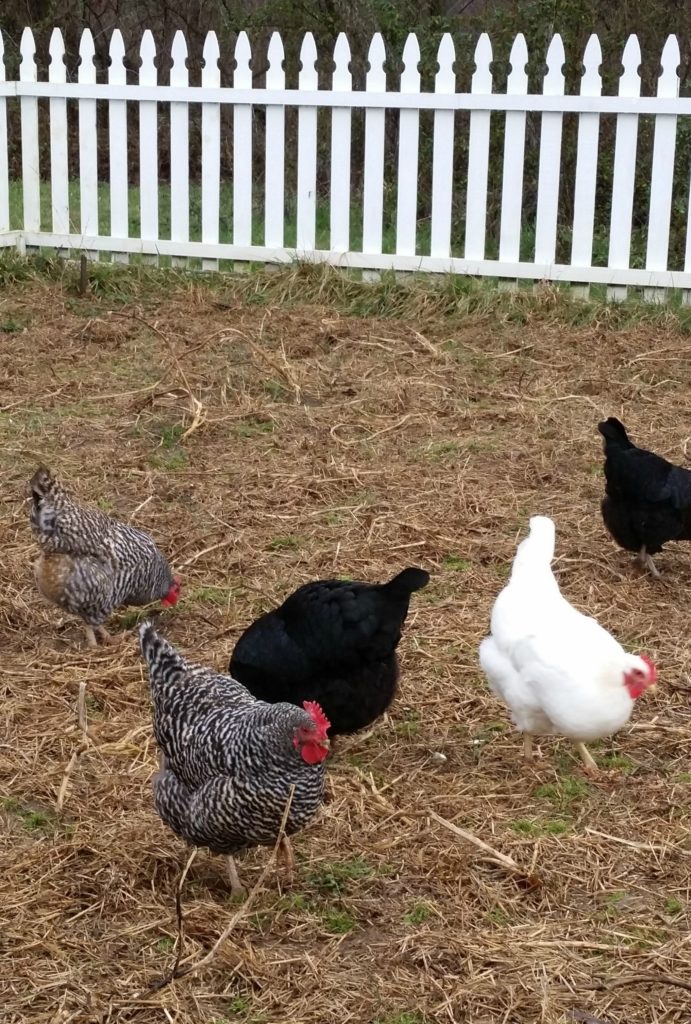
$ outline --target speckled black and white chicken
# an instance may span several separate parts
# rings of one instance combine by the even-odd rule
[[[118,521],[97,508],[82,506],[75,502],[49,469],[40,467],[30,481],[32,503],[30,516],[32,529],[42,551],[34,567],[38,588],[46,599],[83,620],[89,646],[97,646],[96,634],[107,643],[111,638],[103,625],[117,608],[124,605],[143,605],[160,600],[164,607],[175,605],[180,593],[180,580],[173,575],[167,561],[149,534],[142,530]]]
[[[232,891],[242,890],[232,856],[252,846],[275,844],[292,787],[294,791],[285,827],[286,836],[303,829],[317,812],[323,800],[329,723],[318,704],[306,702],[303,708],[284,703],[272,705],[256,700],[238,681],[187,661],[147,622],[140,627],[141,650],[149,669],[154,732],[161,754],[161,768],[154,780],[154,805],[163,822],[188,843],[227,856]],[[281,845],[292,869],[290,845],[284,837]]]

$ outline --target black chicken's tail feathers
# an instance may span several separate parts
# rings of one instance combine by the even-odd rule
[[[184,660],[174,647],[164,638],[157,633],[151,621],[145,620],[139,625],[139,636],[141,653],[149,667],[152,687],[154,683],[154,675],[158,676],[162,672],[166,674],[171,671],[180,671],[186,669],[186,664]]]
[[[631,442],[623,425],[616,417],[610,417],[606,420],[598,423],[598,430],[605,440],[621,448],[632,448],[636,446]]]
[[[408,597],[414,592],[423,588],[428,584],[430,577],[428,572],[420,568],[412,567],[404,570],[398,574],[385,585],[390,592],[399,595]]]

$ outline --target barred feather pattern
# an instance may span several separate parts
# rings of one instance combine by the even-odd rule
[[[254,845],[272,845],[277,839],[292,785],[295,789],[285,830],[290,835],[308,825],[323,801],[325,764],[308,765],[293,743],[296,728],[313,726],[309,713],[301,708],[285,703],[270,705],[257,700],[236,680],[187,661],[146,622],[140,628],[141,649],[149,668],[155,739],[164,756],[161,769],[154,781],[154,803],[159,816],[177,835],[196,846],[208,847],[214,853],[232,855]]]
[[[34,475],[30,484],[32,497],[31,526],[41,548],[41,557],[36,568],[39,587],[47,598],[92,625],[102,624],[121,605],[142,605],[164,598],[173,583],[173,577],[167,561],[149,534],[142,530],[120,522],[99,509],[78,505],[49,470],[42,466]]]

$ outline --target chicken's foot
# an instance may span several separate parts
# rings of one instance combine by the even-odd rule
[[[599,773],[599,769],[597,763],[588,750],[583,742],[574,743],[575,748],[577,751],[583,762],[586,773],[592,776],[597,776]]]
[[[643,545],[635,559],[635,563],[643,570],[648,570],[654,579],[659,579],[661,574],[657,568],[651,555],[647,552],[646,545]]]
[[[91,625],[85,624],[85,630],[87,642],[88,647],[95,650],[98,646],[94,629]]]
[[[234,858],[229,854],[226,859],[232,898],[244,898],[247,894],[245,889],[240,880]]]
[[[88,648],[94,649],[98,647],[97,636],[103,644],[114,644],[118,642],[116,637],[113,637],[102,625],[92,626],[86,623],[84,625],[87,641]]]

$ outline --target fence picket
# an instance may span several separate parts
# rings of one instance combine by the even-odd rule
[[[235,245],[249,247],[252,243],[252,106],[247,104],[237,104],[233,111],[233,241]],[[236,67],[233,78],[233,86],[237,89],[248,88],[252,86],[251,49],[248,36],[245,32],[240,32],[236,41],[235,54]],[[243,270],[242,264],[236,262],[235,269]]]
[[[453,111],[436,111],[434,115],[432,171],[430,254],[436,257],[448,257],[451,253],[453,186],[453,166],[455,115]],[[454,69],[455,49],[452,37],[447,33],[441,39],[437,54],[438,70],[435,77],[435,94],[449,94],[455,91],[456,81]]]
[[[317,146],[317,107],[300,107],[298,112],[297,169],[297,210],[296,247],[299,252],[307,253],[316,247],[316,216]],[[309,31],[304,37],[300,54],[301,67],[298,85],[299,90],[316,90],[318,86],[318,76],[316,68],[317,52],[313,34]]]
[[[285,182],[284,164],[285,156],[285,107],[276,106],[267,107],[265,121],[266,130],[265,143],[265,230],[264,245],[268,247],[282,247],[284,243],[284,230],[285,202],[284,198]],[[266,74],[266,90],[283,90],[285,86],[285,73],[283,69],[284,49],[279,32],[274,32],[271,36],[267,52],[268,68]]]
[[[417,227],[419,125],[419,109],[401,109],[399,116],[397,202],[396,229],[396,253],[412,256],[416,253]],[[403,69],[400,80],[400,93],[420,94],[420,73],[418,69],[420,58],[420,49],[415,33],[409,33],[403,51]]]
[[[616,131],[609,244],[608,267],[622,269],[630,267],[630,256],[638,129],[638,114],[618,114]],[[636,35],[630,35],[622,57],[623,71],[619,84],[619,96],[640,96],[641,81],[638,71],[641,61],[640,47]],[[627,295],[627,287],[613,286],[608,289],[607,296],[610,301],[623,301]]]
[[[467,190],[466,199],[466,223],[464,255],[466,259],[481,260],[485,258],[487,192],[490,149],[490,112],[478,110],[470,113]],[[475,68],[471,85],[472,94],[491,95],[493,85],[491,67],[493,55],[489,36],[483,32],[477,43],[474,56]]]
[[[385,108],[367,108],[365,115],[364,174],[363,189],[363,221],[362,244],[363,253],[378,254],[382,253],[383,229],[384,160],[385,150]],[[366,91],[382,92],[386,91],[386,74],[384,68],[386,53],[383,38],[379,32],[373,36],[368,53],[369,69],[366,76]],[[379,273],[367,271],[363,273],[363,279],[374,281],[379,280]]]
[[[80,231],[82,236],[97,235],[99,231],[98,204],[97,120],[96,100],[80,98],[78,102],[80,202]],[[78,82],[91,83],[96,82],[95,50],[92,32],[86,28],[82,34],[79,50],[80,60],[78,72]],[[97,251],[90,251],[88,255],[90,259],[98,259]]]
[[[23,226],[25,231],[39,231],[41,218],[40,209],[40,181],[38,115],[38,99],[32,96],[21,96],[20,104],[23,211]],[[35,82],[37,78],[37,67],[35,61],[35,45],[31,28],[25,28],[22,34],[20,45],[21,61],[19,71],[20,82]]]
[[[677,125],[676,115],[656,115],[650,187],[650,204],[647,242],[646,269],[666,270],[668,262]],[[676,97],[679,93],[679,80],[677,69],[680,63],[680,51],[676,36],[670,35],[665,43],[661,57],[661,74],[658,82],[657,95]],[[645,289],[644,298],[650,302],[663,302],[665,297],[661,289]]]
[[[351,135],[352,121],[351,110],[347,107],[333,109],[331,117],[330,192],[330,244],[331,250],[338,253],[350,250]],[[335,65],[332,78],[332,90],[338,92],[352,92],[352,76],[349,69],[351,54],[347,38],[344,33],[340,33],[336,41],[333,57]]]
[[[219,240],[220,206],[220,134],[221,130],[220,105],[216,103],[202,103],[201,119],[202,150],[201,155],[201,238],[203,243],[216,244]],[[202,87],[213,88],[220,86],[220,69],[219,64],[220,54],[218,40],[215,32],[208,32],[204,43],[203,54],[204,65],[201,74]],[[218,260],[204,259],[201,268],[206,271],[218,271]]]
[[[172,102],[170,106],[170,196],[171,240],[185,242],[189,240],[189,106],[185,103]],[[183,34],[179,29],[175,34],[171,49],[170,85],[187,86],[189,82],[189,76],[186,64],[187,54],[187,45]],[[185,266],[187,262],[186,258],[174,257],[172,261],[173,266]]]
[[[506,114],[502,184],[499,256],[500,262],[517,263],[520,259],[521,227],[525,142],[526,112],[511,111]],[[528,80],[526,70],[528,52],[524,36],[519,33],[513,44],[510,56],[511,71],[507,83],[507,95],[523,95],[527,93]]]
[[[158,116],[157,103],[153,101],[141,101],[139,105],[140,190],[140,229],[142,238],[157,242],[159,233],[158,200]],[[139,82],[143,85],[155,85],[157,81],[157,70],[154,63],[156,52],[155,42],[151,30],[146,30],[143,35],[140,47],[141,66],[139,72]],[[157,256],[142,257],[145,262],[157,264]]]
[[[70,223],[67,112],[67,100],[62,97],[52,97],[49,101],[51,201],[51,212],[52,230],[57,233],[70,233]],[[62,33],[58,28],[54,28],[50,37],[49,50],[50,63],[48,74],[48,80],[55,83],[66,82],[65,49]]]
[[[110,99],[108,103],[109,141],[110,226],[111,235],[115,238],[129,238],[128,142],[127,129],[127,104],[125,100]],[[124,65],[125,51],[124,41],[120,30],[115,30],[111,37],[109,50],[110,64],[108,71],[108,82],[114,85],[124,85],[126,81],[126,70]],[[115,262],[128,263],[129,257],[128,253],[114,251],[112,256]]]
[[[9,176],[9,160],[6,101],[4,96],[0,96],[0,235],[10,231]],[[0,31],[0,84],[4,83],[6,79],[4,56],[4,38]]]
[[[541,124],[535,238],[535,262],[539,264],[550,264],[555,261],[556,251],[563,115],[559,113],[542,113]],[[565,60],[564,47],[560,36],[555,34],[552,39],[546,57],[547,71],[543,84],[543,95],[563,96],[565,82],[562,70]]]
[[[571,260],[574,266],[590,266],[593,256],[593,245],[600,117],[598,113],[581,113],[579,117],[577,142]],[[584,70],[580,86],[580,94],[586,96],[599,96],[603,87],[599,70],[602,60],[601,47],[597,36],[592,34],[587,43],[583,59]],[[589,296],[589,285],[572,285],[572,295],[585,299]]]

